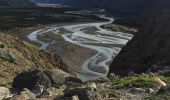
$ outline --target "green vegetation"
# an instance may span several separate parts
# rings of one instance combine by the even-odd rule
[[[170,84],[170,77],[168,77],[160,76],[161,80],[165,81],[167,84]]]
[[[170,94],[161,94],[157,95],[156,93],[156,95],[149,97],[145,98],[145,100],[170,100]]]
[[[116,24],[109,24],[111,25],[106,25],[102,26],[102,28],[109,29],[113,31],[119,32],[123,32],[132,33],[132,34],[137,32],[137,29],[132,27],[125,26]]]
[[[147,76],[138,76],[140,77],[135,76],[131,76],[123,78],[116,78],[112,79],[111,83],[112,81],[112,88],[117,89],[129,87],[133,86],[134,87],[151,87],[149,88],[155,87],[155,83],[152,77],[145,75]]]
[[[156,84],[155,86],[155,83],[153,79],[153,76],[146,75],[142,75],[140,76],[136,76],[122,77],[115,78],[111,79],[112,87],[112,88],[117,89],[125,88],[133,86],[134,87],[138,87],[145,88],[143,87],[151,88],[155,88]],[[166,82],[166,84],[170,84],[170,77],[160,76],[158,77],[162,78],[160,79]]]
[[[0,87],[7,87],[7,85],[5,84],[0,84]]]
[[[98,95],[103,98],[103,97],[106,98],[110,95],[108,94],[112,94],[113,93],[108,90],[101,90],[103,91],[99,91],[97,95]],[[115,94],[116,91],[114,91],[115,96],[116,96],[116,92]]]
[[[150,77],[146,75],[147,76],[138,76],[140,77],[133,76],[122,78],[115,78],[111,80],[112,84],[112,88],[117,89],[124,88],[132,86],[137,87],[151,87],[151,88],[155,86],[155,84],[154,80]]]

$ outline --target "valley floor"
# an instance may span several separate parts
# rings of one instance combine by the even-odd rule
[[[168,91],[164,96],[164,91],[168,90],[168,88],[163,88],[163,92],[161,91],[159,91],[159,88],[156,83],[155,77],[167,83],[167,85],[170,84],[169,77],[158,76],[154,73],[150,73],[139,75],[135,74],[132,72],[126,77],[120,77],[113,74],[108,79],[105,77],[99,78],[98,76],[107,76],[108,67],[112,60],[118,53],[121,48],[131,39],[133,35],[127,33],[135,33],[136,31],[134,28],[130,29],[120,25],[116,25],[112,23],[113,19],[105,16],[99,16],[102,18],[97,18],[93,16],[77,15],[71,15],[72,19],[67,13],[66,16],[63,12],[59,12],[56,14],[52,14],[53,17],[48,17],[52,15],[50,15],[45,17],[45,24],[43,23],[35,22],[34,25],[31,25],[32,21],[31,22],[27,21],[42,18],[43,14],[38,15],[34,12],[35,13],[29,13],[29,18],[27,18],[28,15],[24,16],[25,22],[31,24],[27,26],[21,26],[26,25],[17,20],[17,25],[10,25],[10,20],[14,21],[15,17],[10,16],[7,24],[1,30],[8,34],[15,36],[16,38],[7,35],[3,33],[0,33],[0,40],[4,46],[3,48],[0,43],[0,66],[2,67],[0,76],[1,78],[0,83],[1,81],[0,87],[8,87],[11,85],[13,78],[21,72],[25,72],[36,69],[41,69],[45,70],[44,72],[40,71],[41,74],[35,74],[40,75],[45,72],[40,78],[47,76],[43,81],[47,82],[49,77],[54,85],[49,87],[48,89],[57,100],[59,99],[64,100],[67,98],[71,98],[77,95],[80,100],[145,100],[143,99],[151,100],[155,98],[165,98],[169,99],[168,97],[170,93]],[[71,70],[67,70],[70,69],[77,73],[78,77],[85,80],[85,81],[98,78],[100,79],[86,82],[80,82],[72,75],[68,73]],[[30,91],[39,96],[36,97],[44,98],[44,95],[50,99],[52,96],[45,94],[40,95],[35,93],[32,90]],[[15,92],[13,97],[22,96],[24,94]],[[8,19],[7,16],[2,14],[2,16],[0,16],[0,20]],[[59,14],[59,19],[65,17],[60,23],[54,19],[57,19]],[[70,77],[75,81],[71,82],[67,77]],[[21,40],[34,44],[36,46],[26,43]],[[36,48],[38,47],[42,47],[46,51]],[[59,69],[60,68],[64,69],[68,72],[65,72]],[[43,8],[43,13],[48,10]],[[3,57],[4,53],[6,54],[7,58]],[[36,18],[32,18],[33,16],[40,16]],[[47,19],[53,21],[48,23]],[[64,22],[70,20],[69,24]],[[55,54],[61,57],[54,57]],[[48,84],[42,82],[42,87],[44,84]],[[65,8],[61,8],[65,11]],[[64,81],[70,81],[67,83]],[[51,9],[54,11],[56,9]],[[17,10],[15,10],[15,15]],[[23,59],[25,59],[23,63]],[[33,75],[36,73],[32,73]]]

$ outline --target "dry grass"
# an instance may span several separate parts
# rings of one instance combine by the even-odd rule
[[[11,80],[19,73],[24,71],[31,70],[36,68],[45,69],[55,69],[58,67],[54,65],[53,64],[51,59],[51,55],[42,50],[41,50],[35,46],[32,45],[19,40],[13,37],[0,32],[0,41],[4,43],[5,44],[5,48],[4,46],[3,50],[9,51],[12,56],[15,60],[15,62],[11,63],[2,59],[0,59],[0,82],[1,84],[5,84],[13,81]]]

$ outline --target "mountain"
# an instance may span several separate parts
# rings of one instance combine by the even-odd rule
[[[141,73],[150,71],[155,72],[163,73],[166,74],[169,72],[170,68],[170,44],[169,39],[170,41],[170,27],[169,29],[170,23],[170,11],[160,11],[158,12],[153,14],[149,16],[144,25],[131,41],[125,46],[116,58],[115,58],[110,67],[110,73],[114,73],[113,72],[120,75],[126,75],[130,72]]]
[[[96,7],[101,8],[113,9],[117,10],[122,11],[137,12],[135,13],[142,12],[146,12],[144,11],[149,10],[147,11],[152,10],[166,8],[170,8],[170,1],[168,0],[33,0],[37,2],[52,3],[59,3],[72,6],[81,7],[85,7],[90,8],[88,7],[98,8]]]
[[[170,9],[170,0],[34,0],[35,2],[48,3],[57,3],[65,5],[67,5],[75,7],[93,8],[103,8],[107,10],[109,14],[111,14],[114,16],[119,16],[119,17],[116,21],[115,19],[115,23],[120,24],[136,27],[141,27],[142,24],[145,19],[145,17],[149,14],[153,12],[156,12],[162,9]]]
[[[6,6],[19,7],[33,7],[37,5],[31,0],[0,0],[0,6]]]

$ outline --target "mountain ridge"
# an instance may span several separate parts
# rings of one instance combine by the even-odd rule
[[[0,7],[34,7],[37,5],[31,0],[0,0]]]
[[[58,3],[72,6],[77,7],[84,7],[89,8],[87,7],[96,8],[100,8],[113,9],[121,11],[125,11],[138,12],[143,13],[147,11],[148,10],[166,9],[168,8],[169,10],[170,6],[170,1],[168,0],[34,0],[35,2],[52,3]]]

